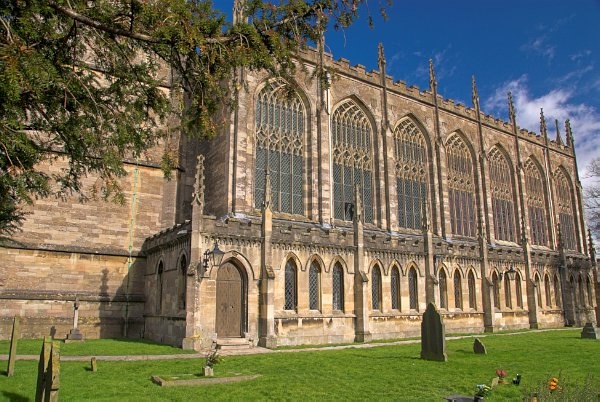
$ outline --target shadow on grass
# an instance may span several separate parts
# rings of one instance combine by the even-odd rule
[[[9,401],[14,402],[27,402],[31,400],[29,398],[12,392],[2,391],[1,394],[2,396],[6,397]]]
[[[8,376],[8,372],[5,370],[1,370],[0,372],[0,376]]]

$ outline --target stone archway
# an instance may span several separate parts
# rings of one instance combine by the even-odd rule
[[[233,263],[227,262],[218,267],[216,285],[216,312],[215,331],[219,338],[242,337],[245,330],[246,302],[246,283],[245,276]]]

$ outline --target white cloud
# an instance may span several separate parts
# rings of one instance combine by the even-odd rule
[[[549,139],[556,139],[555,119],[559,119],[559,126],[562,138],[565,139],[564,121],[568,119],[570,120],[576,147],[578,165],[580,176],[583,182],[585,168],[592,159],[600,156],[600,112],[592,106],[582,103],[578,103],[573,100],[574,90],[569,88],[559,88],[553,89],[546,93],[536,97],[531,94],[528,87],[527,77],[525,74],[516,80],[502,84],[485,103],[486,110],[497,114],[506,115],[507,105],[507,93],[511,91],[515,105],[517,124],[522,127],[534,132],[540,133],[540,108],[543,108],[548,130]]]
[[[528,42],[521,46],[521,50],[527,52],[533,52],[541,55],[546,58],[550,61],[554,58],[555,54],[555,46],[547,44],[545,36],[541,36]]]

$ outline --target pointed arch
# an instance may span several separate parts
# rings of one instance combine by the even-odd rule
[[[476,286],[476,284],[474,270],[470,269],[467,276],[468,283],[469,301],[469,308],[475,310],[477,310]]]
[[[344,302],[345,298],[344,291],[344,270],[340,262],[338,261],[333,265],[332,276],[332,309],[335,311],[344,311]]]
[[[512,309],[513,305],[512,304],[512,295],[511,282],[509,276],[505,274],[503,278],[504,293],[505,301],[505,307],[509,309]]]
[[[390,284],[391,302],[391,306],[392,310],[401,310],[401,297],[400,274],[400,270],[396,264],[394,264],[391,269],[390,274]]]
[[[375,264],[372,269],[371,274],[371,294],[372,310],[382,311],[382,282],[381,269],[379,264]]]
[[[163,309],[163,302],[164,280],[164,264],[162,258],[157,265],[156,274],[156,293],[157,297],[156,301],[155,310],[157,314],[161,314]]]
[[[489,178],[491,196],[495,238],[499,240],[503,240],[512,242],[516,242],[516,230],[514,186],[514,172],[510,158],[506,152],[501,146],[497,144],[491,150],[488,154]]]
[[[446,143],[447,171],[447,177],[449,201],[451,228],[452,233],[456,235],[468,237],[475,237],[476,233],[476,222],[475,218],[476,214],[475,191],[476,186],[474,169],[475,163],[474,154],[469,142],[461,136],[458,131],[449,137]]]
[[[400,228],[420,229],[422,225],[422,206],[427,197],[429,156],[429,140],[421,126],[410,115],[401,119],[397,124],[393,132],[394,140],[396,182],[398,213],[398,224]]]
[[[321,311],[321,305],[322,307],[321,298],[321,275],[323,264],[321,258],[316,256],[310,260],[309,267],[309,309],[314,310]]]
[[[178,262],[178,279],[177,283],[178,293],[178,306],[180,310],[186,310],[187,287],[188,261],[186,253],[182,252],[179,257]]]
[[[415,267],[411,266],[408,271],[407,277],[408,275],[409,299],[409,305],[411,310],[418,311],[419,307],[418,306],[418,280],[417,271]]]
[[[298,267],[294,258],[288,258],[285,265],[284,274],[284,310],[297,311],[297,305],[298,295],[297,291],[298,287]]]
[[[266,177],[267,170],[270,174],[271,186],[271,204],[274,211],[300,215],[304,214],[304,156],[306,132],[308,128],[307,107],[303,99],[296,89],[290,93],[287,83],[280,79],[268,81],[257,95],[254,126],[256,147],[255,164],[254,202],[255,208],[263,208]]]
[[[560,308],[562,304],[561,300],[561,296],[560,281],[558,276],[555,272],[553,280],[554,295],[555,305]]]
[[[463,308],[462,282],[462,277],[460,269],[456,268],[454,272],[453,278],[454,294],[455,309],[459,309],[462,310]]]
[[[522,283],[521,275],[518,271],[515,275],[515,288],[517,307],[518,307],[522,309],[524,306],[523,302]]]
[[[554,178],[557,202],[558,215],[560,226],[560,230],[563,248],[570,250],[578,250],[575,231],[574,218],[574,210],[575,212],[573,196],[574,192],[572,181],[569,175],[562,165],[554,172]]]
[[[439,270],[438,277],[439,296],[440,304],[440,308],[444,309],[448,309],[448,305],[447,282],[447,278],[446,270],[443,268]]]
[[[527,160],[524,165],[525,188],[527,211],[528,211],[529,235],[531,243],[537,245],[547,246],[549,241],[547,224],[546,203],[546,195],[548,193],[543,176],[543,170],[538,162],[532,154]]]
[[[495,270],[492,274],[492,282],[493,298],[494,306],[498,311],[501,307],[500,300],[500,284],[499,277],[496,271]]]
[[[545,303],[546,307],[551,307],[552,305],[551,294],[551,290],[550,279],[548,273],[544,273],[544,283]]]
[[[355,199],[354,191],[356,187],[362,198],[363,214],[364,222],[373,223],[374,166],[373,145],[374,125],[365,108],[360,106],[356,99],[348,98],[341,102],[334,111],[331,118],[333,155],[333,188],[334,218],[349,221],[353,220],[352,211]]]
[[[541,286],[540,277],[537,271],[534,275],[534,285],[536,293],[536,297],[538,308],[542,308],[542,301]]]

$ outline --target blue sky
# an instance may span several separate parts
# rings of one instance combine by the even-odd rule
[[[377,69],[377,47],[379,42],[383,43],[387,62],[387,73],[397,80],[401,80],[424,89],[428,88],[428,59],[434,60],[439,94],[471,107],[471,76],[475,74],[483,111],[508,121],[507,92],[512,91],[517,111],[517,124],[539,134],[539,111],[543,106],[551,138],[555,138],[554,118],[559,120],[561,134],[564,140],[564,120],[570,119],[574,134],[580,174],[591,159],[600,156],[600,0],[395,0],[388,10],[388,19],[386,23],[378,16],[378,2],[370,2],[371,12],[375,18],[375,28],[370,30],[364,16],[346,31],[328,32],[325,43],[335,59],[343,57],[350,60],[350,64],[364,64],[369,71]]]

